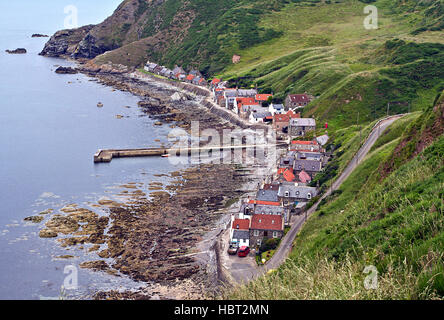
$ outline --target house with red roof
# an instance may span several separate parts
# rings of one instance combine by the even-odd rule
[[[242,219],[232,217],[232,223],[230,233],[230,241],[232,242],[236,242],[238,245],[238,247],[245,246],[249,246],[249,237],[250,219]]]
[[[193,83],[192,82],[195,77],[194,75],[190,74],[185,78],[185,82],[189,83]]]
[[[277,132],[287,133],[288,131],[289,122],[290,118],[288,114],[275,114],[273,117],[273,129]]]
[[[250,246],[254,246],[259,247],[267,240],[272,238],[279,239],[283,237],[284,233],[284,218],[280,215],[258,214],[254,214],[252,217],[250,227]]]
[[[268,101],[268,99],[273,97],[273,95],[271,94],[257,94],[256,93],[255,98],[256,103],[261,105],[266,102]]]
[[[302,94],[289,94],[285,100],[285,106],[288,108],[302,108],[309,104],[313,99],[314,98],[310,96],[306,93]]]
[[[310,175],[306,172],[304,171],[306,170],[302,170],[299,174],[298,177],[300,182],[305,184],[310,183],[312,179],[311,179]]]
[[[248,201],[249,204],[260,205],[276,206],[280,206],[282,204],[278,201],[272,201],[254,200],[253,199]]]
[[[321,151],[322,148],[316,140],[308,141],[297,140],[293,140],[291,143],[290,148],[289,146],[290,151],[301,151],[306,152]]]
[[[301,118],[301,114],[299,113],[294,112],[293,110],[289,110],[287,113],[287,115],[288,115],[290,119],[297,119]]]
[[[248,219],[234,219],[232,223],[232,229],[241,230],[249,230],[250,224],[250,220]]]

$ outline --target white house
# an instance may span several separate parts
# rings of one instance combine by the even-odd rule
[[[285,113],[284,106],[283,104],[273,104],[273,103],[269,105],[268,111],[274,116],[276,114],[283,114]]]
[[[250,114],[249,121],[252,123],[261,123],[265,121],[265,118],[270,117],[272,116],[270,112],[266,111],[263,111],[259,112],[253,112]]]

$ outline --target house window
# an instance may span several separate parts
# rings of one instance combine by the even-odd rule
[[[307,199],[311,199],[311,194],[309,192],[307,195]]]
[[[298,191],[296,191],[296,195],[299,195],[301,193]]]
[[[285,197],[289,197],[289,191],[285,191]]]
[[[273,234],[273,238],[277,238],[278,236],[278,232],[274,231]]]
[[[261,239],[257,239],[257,245],[260,246],[261,246],[262,239],[261,241]]]
[[[254,230],[254,236],[259,236],[259,230]]]

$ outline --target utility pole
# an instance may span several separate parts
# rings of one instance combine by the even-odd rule
[[[356,154],[356,164],[358,164],[359,158],[359,149],[361,146],[361,130],[360,133],[360,142],[358,146],[358,150]],[[357,122],[357,126],[358,126],[359,120],[359,112],[358,110]]]
[[[387,106],[387,118],[389,115],[390,101]]]

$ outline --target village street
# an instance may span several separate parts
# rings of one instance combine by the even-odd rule
[[[369,136],[355,156],[337,180],[333,183],[332,188],[327,191],[313,206],[302,215],[293,217],[291,229],[282,240],[278,248],[272,258],[263,266],[257,266],[255,259],[250,257],[242,258],[235,256],[227,256],[226,251],[228,244],[228,237],[229,233],[225,231],[222,241],[222,246],[221,250],[223,255],[228,258],[223,259],[223,265],[237,283],[247,282],[265,273],[270,270],[278,268],[285,260],[291,250],[294,239],[308,217],[315,212],[319,204],[322,200],[330,195],[332,191],[337,190],[341,185],[350,175],[353,171],[365,157],[380,135],[395,121],[404,115],[396,115],[385,119],[379,122],[373,129]]]

